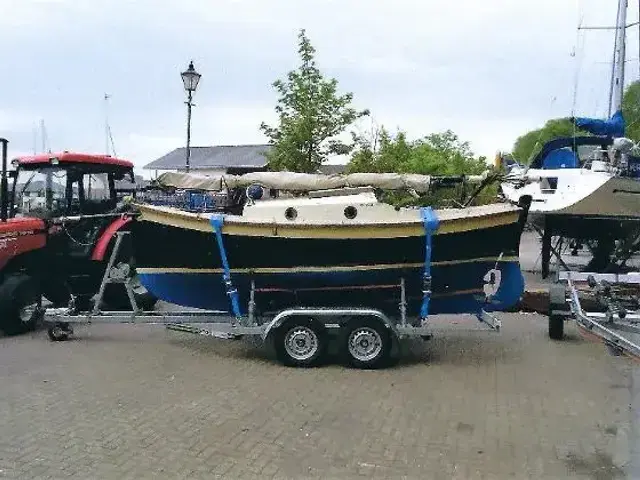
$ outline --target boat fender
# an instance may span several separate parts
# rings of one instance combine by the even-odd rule
[[[228,261],[222,235],[222,229],[224,222],[224,215],[212,215],[210,219],[210,223],[214,231],[222,263],[223,271],[223,280],[226,288],[227,294],[230,298],[233,314],[238,320],[241,316],[239,305],[238,291],[233,285]]]
[[[439,227],[439,220],[432,207],[422,207],[420,210],[425,232],[425,262],[423,276],[423,299],[420,312],[420,319],[424,322],[427,318],[429,314],[429,306],[430,302],[432,281],[431,272],[432,242],[432,237]]]

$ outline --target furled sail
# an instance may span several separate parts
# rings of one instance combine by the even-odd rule
[[[253,185],[259,185],[265,188],[294,191],[306,191],[368,186],[389,190],[410,189],[420,193],[429,192],[432,181],[438,178],[427,175],[387,173],[360,173],[333,175],[299,173],[293,172],[254,172],[242,175],[218,175],[210,176],[192,173],[167,172],[160,175],[155,182],[160,186],[164,187],[210,191],[217,191]],[[486,175],[478,175],[464,178],[469,182],[477,183],[485,179]]]
[[[599,135],[617,137],[623,137],[625,133],[625,121],[622,112],[618,110],[611,118],[607,120],[582,117],[576,118],[575,121],[576,126],[585,130],[594,135]]]

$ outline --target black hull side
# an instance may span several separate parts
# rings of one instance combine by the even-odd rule
[[[289,268],[304,267],[337,267],[411,264],[424,262],[425,248],[425,237],[331,239],[311,238],[293,238],[223,235],[224,243],[231,269]],[[174,227],[146,221],[136,221],[133,227],[133,236],[137,268],[186,269],[217,269],[221,267],[221,261],[213,229],[210,233]],[[503,255],[509,257],[518,257],[521,231],[521,222],[499,226],[446,234],[435,235],[433,241],[432,262],[460,262]]]

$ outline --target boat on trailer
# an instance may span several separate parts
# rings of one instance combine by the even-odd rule
[[[98,310],[101,295],[107,284],[120,283],[131,293],[133,285],[115,267],[116,245],[93,312],[80,312],[71,308],[46,311],[45,316],[51,340],[66,340],[73,332],[72,323],[132,323],[163,324],[171,329],[231,339],[255,336],[274,345],[278,358],[287,365],[310,366],[321,362],[333,337],[339,339],[339,351],[348,363],[359,368],[383,367],[404,338],[431,338],[428,316],[441,313],[470,314],[497,332],[502,324],[492,313],[513,308],[523,293],[524,283],[518,260],[519,244],[530,201],[458,208],[399,208],[379,201],[372,188],[406,188],[418,192],[455,183],[455,179],[395,174],[340,176],[270,173],[220,179],[189,174],[171,174],[158,179],[163,188],[208,191],[247,189],[246,204],[229,209],[235,213],[195,212],[174,207],[137,203],[139,212],[131,230],[138,280],[162,301],[193,308],[181,311],[141,312],[131,294],[132,312],[106,312]],[[265,188],[293,191],[273,199],[261,200]],[[467,179],[483,184],[485,177]]]
[[[240,215],[189,212],[169,207],[139,204],[140,216],[132,230],[137,272],[143,285],[159,298],[181,306],[220,310],[248,302],[252,281],[264,298],[260,305],[265,314],[298,305],[332,307],[346,304],[373,307],[387,312],[397,307],[397,295],[380,293],[385,288],[396,289],[402,279],[406,282],[408,314],[419,324],[425,300],[432,314],[507,310],[518,302],[524,290],[524,283],[518,260],[520,238],[527,209],[507,203],[444,209],[396,207],[379,201],[372,189],[332,189],[310,192],[309,196],[249,202]],[[316,175],[289,184],[286,188],[297,191],[315,185]],[[185,173],[177,183],[176,174],[172,174],[172,186],[196,183],[196,176]]]

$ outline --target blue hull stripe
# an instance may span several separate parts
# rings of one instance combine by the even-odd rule
[[[244,272],[234,272],[234,282],[241,304],[248,303],[251,280],[255,281],[257,290],[270,289],[274,292],[257,299],[258,308],[268,303],[275,308],[293,307],[308,291],[310,301],[329,304],[339,301],[345,306],[356,302],[361,306],[385,305],[397,312],[398,297],[389,286],[399,285],[401,277],[405,279],[409,315],[419,315],[423,299],[422,288],[424,265],[419,264],[415,267],[378,270],[325,271],[268,273]],[[516,305],[524,290],[524,281],[518,261],[496,261],[495,260],[443,265],[432,265],[432,292],[429,308],[429,314],[452,313],[477,313],[481,307],[489,311],[504,310]],[[200,273],[192,271],[164,272],[157,269],[143,269],[138,272],[142,283],[150,292],[168,302],[190,307],[215,310],[229,310],[229,297],[219,271]],[[496,293],[489,304],[484,304],[485,275],[494,267],[501,271],[501,280]],[[291,296],[279,295],[277,291],[296,291]]]

